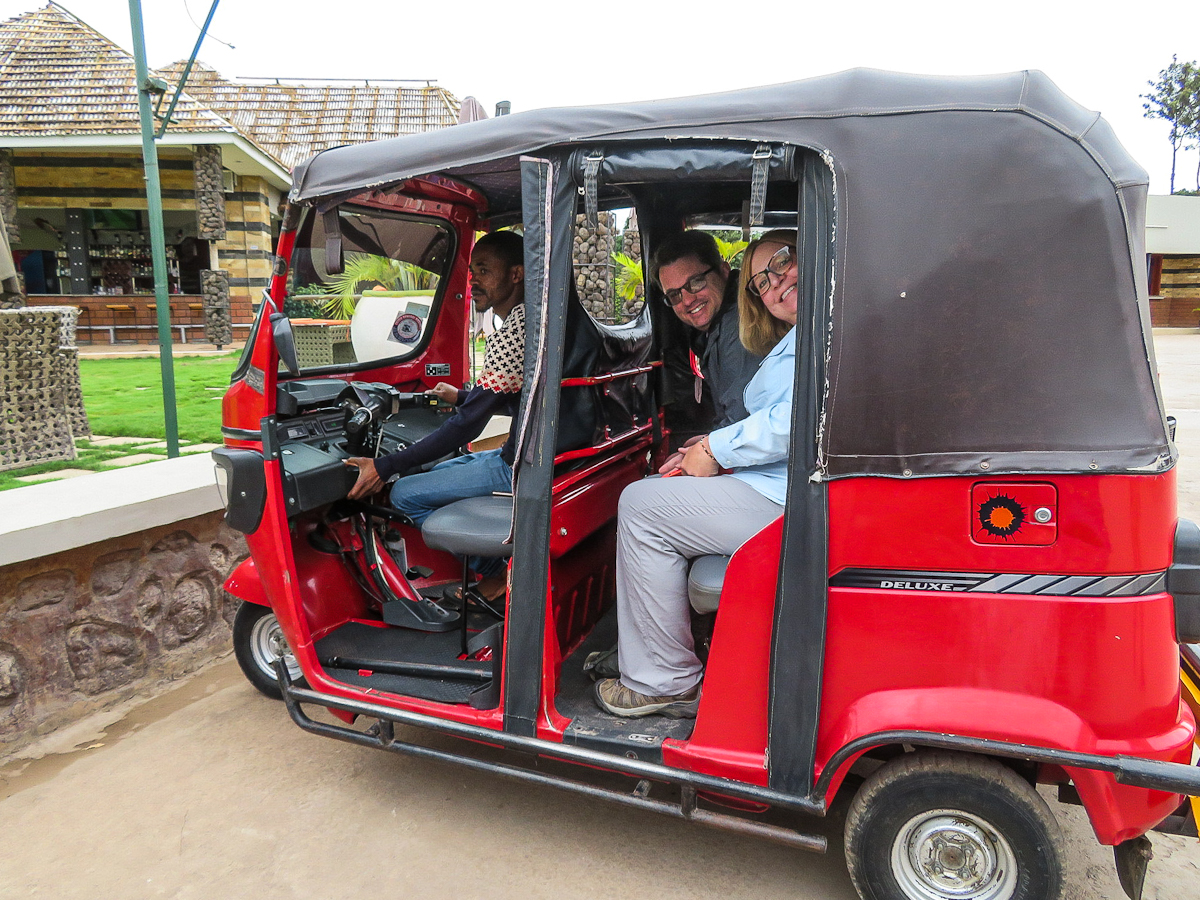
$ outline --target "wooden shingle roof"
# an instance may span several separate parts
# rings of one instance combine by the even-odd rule
[[[44,8],[0,23],[0,135],[31,136],[134,134],[140,132],[134,60],[131,55],[53,2]],[[176,108],[173,130],[185,132],[236,131],[230,123],[184,94]]]
[[[289,170],[321,149],[443,128],[456,123],[460,102],[453,94],[435,85],[415,86],[396,82],[332,84],[230,81],[198,61],[193,67],[168,131],[175,133],[232,133],[247,139]],[[134,135],[140,132],[133,56],[52,1],[46,7],[0,23],[0,137]],[[178,62],[156,73],[174,86],[186,63]],[[172,96],[170,89],[163,105],[164,111]]]
[[[194,64],[185,87],[185,94],[194,97],[237,127],[290,169],[320,150],[431,130],[456,124],[461,102],[450,92],[433,84],[418,86],[393,82],[311,83],[282,80],[229,81],[201,63]],[[185,64],[179,61],[159,72],[170,84],[177,83]]]

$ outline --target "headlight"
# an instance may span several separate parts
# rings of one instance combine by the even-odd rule
[[[228,510],[229,504],[229,495],[228,491],[229,483],[229,470],[219,464],[214,465],[216,483],[222,506]]]
[[[247,534],[253,533],[259,526],[265,506],[266,488],[263,456],[258,451],[229,448],[218,448],[211,453],[215,464],[217,486],[226,509],[225,520],[230,527]]]

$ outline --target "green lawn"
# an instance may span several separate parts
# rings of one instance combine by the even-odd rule
[[[80,359],[81,382],[85,408],[94,434],[120,437],[165,439],[160,363],[157,358],[131,359]],[[175,357],[174,362],[178,424],[180,442],[221,444],[221,400],[238,357],[237,351],[214,357]],[[0,491],[24,486],[17,478],[69,469],[99,471],[110,468],[112,462],[126,456],[151,454],[166,459],[166,446],[148,447],[136,444],[112,444],[101,446],[87,440],[76,440],[77,459],[42,463],[0,473]]]
[[[101,435],[166,438],[160,364],[156,357],[130,359],[80,359],[80,367],[83,398],[93,433]],[[232,352],[218,357],[178,357],[173,360],[179,438],[192,442],[221,443],[221,399],[229,383],[229,377],[237,362],[238,352]]]
[[[111,359],[84,359],[80,360],[81,383],[85,407],[94,435],[165,439],[160,363],[157,358]],[[221,401],[240,353],[233,351],[219,356],[175,357],[174,364],[176,401],[179,438],[186,443],[223,443],[221,432]],[[134,445],[100,445],[77,440],[77,460],[44,463],[0,473],[0,491],[22,486],[16,477],[72,469],[103,470],[114,460],[134,454],[151,453],[166,458],[166,448],[147,448]],[[482,364],[484,345],[481,339],[474,347],[476,365]]]

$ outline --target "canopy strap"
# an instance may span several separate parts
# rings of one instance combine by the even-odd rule
[[[604,159],[603,152],[594,149],[583,161],[585,212],[585,219],[588,226],[594,228],[599,225],[598,212],[598,179],[600,167]]]
[[[325,272],[331,275],[341,274],[343,270],[343,252],[339,212],[336,206],[324,211],[323,216],[323,221],[325,233]]]
[[[764,221],[769,168],[772,155],[772,147],[767,144],[758,144],[752,156],[752,178],[748,225],[752,227],[762,225]]]

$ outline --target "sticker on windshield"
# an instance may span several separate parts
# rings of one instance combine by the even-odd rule
[[[410,313],[402,313],[397,316],[390,331],[389,340],[405,344],[413,344],[420,338],[422,323],[419,317]]]

